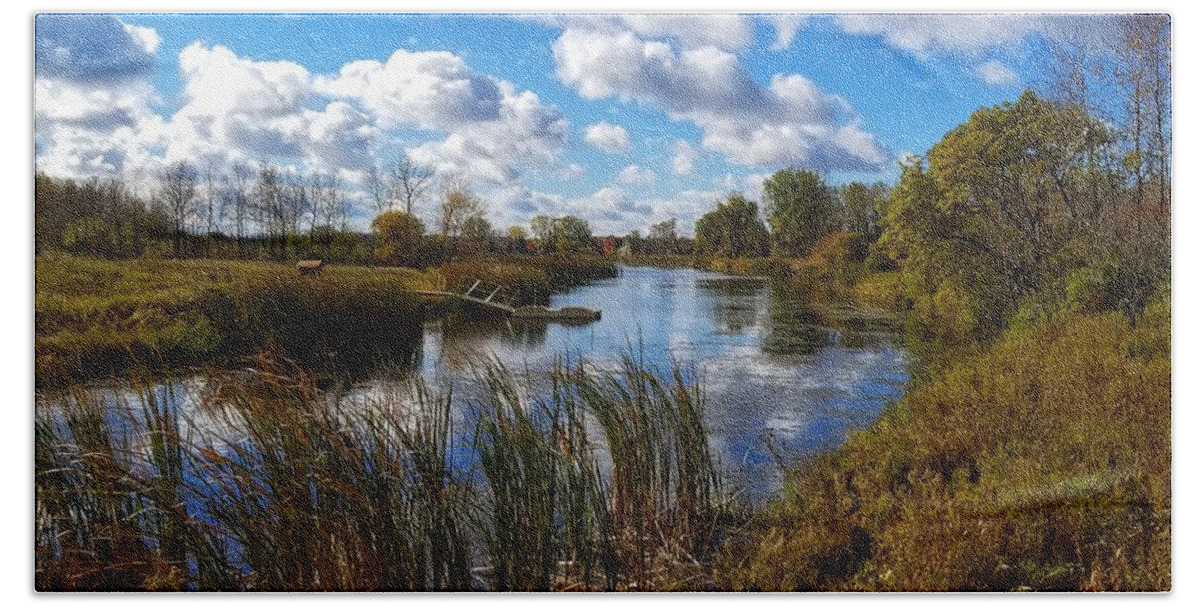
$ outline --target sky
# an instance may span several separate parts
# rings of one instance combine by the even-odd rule
[[[595,234],[625,234],[674,217],[686,235],[696,219],[733,191],[760,202],[762,179],[787,166],[816,170],[830,183],[894,181],[900,161],[925,151],[979,107],[996,105],[1046,83],[1047,46],[1068,40],[1111,49],[1115,30],[1110,16],[1095,14],[632,14],[408,15],[198,14],[38,15],[35,20],[35,159],[37,170],[60,177],[119,177],[146,194],[152,192],[157,171],[179,160],[226,169],[236,163],[271,162],[297,174],[338,173],[356,205],[351,227],[365,229],[371,221],[363,185],[371,163],[390,164],[406,154],[444,179],[469,184],[496,227],[527,223],[534,215],[576,215],[589,221]],[[427,197],[416,210],[429,224],[435,215],[436,196]]]

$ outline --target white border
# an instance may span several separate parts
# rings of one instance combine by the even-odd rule
[[[281,605],[292,602],[346,601],[461,605],[468,601],[506,604],[626,601],[676,605],[750,600],[771,603],[815,602],[859,605],[880,602],[906,604],[1021,601],[1037,605],[1089,603],[1175,603],[1200,597],[1197,581],[1195,491],[1197,458],[1190,433],[1196,431],[1197,388],[1194,349],[1198,327],[1189,315],[1195,308],[1195,270],[1198,266],[1196,201],[1191,169],[1196,138],[1192,120],[1196,29],[1195,9],[1184,0],[1150,2],[1110,1],[1001,4],[971,4],[942,0],[903,5],[857,0],[812,4],[783,0],[759,0],[746,4],[700,0],[615,0],[577,5],[558,0],[465,1],[405,3],[376,0],[355,0],[351,5],[307,0],[209,1],[176,6],[144,1],[98,4],[66,1],[55,3],[14,0],[2,7],[5,89],[3,169],[5,178],[0,207],[6,214],[0,252],[8,270],[2,302],[6,344],[0,364],[0,387],[8,388],[0,442],[5,448],[10,488],[0,505],[5,543],[0,576],[4,605],[89,602],[107,605],[164,601],[163,595],[34,595],[32,591],[32,309],[33,305],[32,214],[32,84],[33,14],[40,12],[91,11],[134,12],[185,11],[208,12],[323,12],[335,7],[340,12],[511,12],[561,12],[568,5],[572,12],[631,11],[645,12],[1058,11],[1167,11],[1173,15],[1174,42],[1175,140],[1174,231],[1174,398],[1173,440],[1174,452],[1174,591],[1166,595],[1081,595],[1021,597],[1003,594],[964,597],[960,595],[846,595],[834,594],[731,596],[721,595],[586,596],[574,595],[403,596],[233,595],[172,596],[164,599],[206,605],[251,602],[257,605]]]

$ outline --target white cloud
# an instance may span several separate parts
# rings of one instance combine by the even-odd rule
[[[673,117],[690,120],[703,129],[702,146],[723,153],[731,162],[753,166],[799,164],[826,171],[868,171],[882,169],[890,155],[871,135],[862,131],[851,115],[850,106],[841,97],[821,90],[801,75],[775,75],[767,88],[759,85],[735,55],[712,46],[675,52],[667,43],[643,40],[629,32],[610,34],[568,28],[554,44],[556,71],[561,82],[574,87],[587,100],[614,97],[626,102],[635,100],[657,106]]]
[[[152,28],[123,23],[121,24],[124,28],[142,47],[148,54],[154,54],[161,43],[161,38],[157,32]]]
[[[773,50],[782,50],[792,45],[797,30],[804,26],[807,20],[807,16],[799,14],[774,14],[766,17],[776,29],[776,37],[770,48]]]
[[[601,122],[588,126],[585,131],[584,140],[591,146],[606,153],[615,154],[629,152],[632,148],[628,133],[623,127],[605,122]]]
[[[627,184],[648,184],[653,182],[656,176],[653,172],[636,164],[632,164],[625,167],[618,173],[617,178],[619,181]]]
[[[674,174],[685,176],[694,174],[695,165],[699,158],[699,153],[686,141],[681,139],[676,141],[672,158],[672,166]]]
[[[1119,43],[1120,29],[1117,14],[1060,14],[1010,13],[990,14],[947,13],[943,14],[842,14],[835,18],[847,33],[880,36],[886,44],[926,61],[939,57],[965,58],[975,63],[975,73],[987,83],[993,85],[1015,82],[1016,74],[1006,66],[988,58],[989,54],[1011,53],[1036,35],[1051,40],[1086,44],[1092,52],[1113,52]]]
[[[543,105],[537,95],[475,71],[453,54],[395,52],[387,62],[361,61],[351,62],[332,75],[314,75],[297,63],[286,61],[259,61],[241,57],[225,47],[194,43],[180,52],[181,107],[165,120],[149,109],[154,97],[146,75],[122,80],[120,86],[99,86],[86,74],[80,82],[53,75],[64,71],[52,63],[35,81],[37,163],[40,169],[63,175],[83,177],[98,174],[149,175],[169,161],[186,160],[195,164],[272,161],[289,171],[333,171],[356,183],[385,142],[390,150],[407,148],[414,158],[444,173],[479,183],[481,191],[508,196],[522,171],[532,168],[553,170],[567,139],[568,126],[558,109]],[[139,50],[154,44],[154,37],[136,28],[117,26],[127,48]],[[436,131],[420,141],[401,142],[393,130],[400,127]],[[114,62],[98,56],[92,63],[105,66]]]
[[[992,60],[984,63],[976,67],[976,72],[987,84],[996,86],[1012,84],[1018,81],[1018,75],[1010,68],[1006,65],[998,61]]]
[[[484,180],[499,184],[516,179],[523,169],[553,165],[566,143],[568,124],[558,109],[542,105],[538,96],[528,91],[517,93],[510,83],[500,82],[502,97],[497,119],[469,124],[454,131],[444,140],[421,145],[409,151],[415,161],[435,167],[440,173],[476,180]]]
[[[449,52],[411,52],[397,49],[385,64],[372,60],[355,61],[342,67],[336,76],[318,77],[315,84],[317,90],[332,97],[358,100],[375,115],[381,127],[388,128],[403,125],[414,125],[426,128],[451,129],[462,125],[498,119],[501,110],[502,94],[499,82],[473,70],[459,57]]]

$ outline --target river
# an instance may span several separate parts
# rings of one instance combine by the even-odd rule
[[[850,431],[868,426],[886,405],[902,395],[908,380],[909,358],[898,336],[885,330],[870,331],[822,324],[802,296],[775,287],[767,279],[730,276],[688,269],[623,267],[616,278],[601,280],[553,297],[553,307],[578,306],[602,310],[602,320],[582,326],[472,318],[459,315],[426,323],[416,363],[397,377],[394,366],[354,385],[345,397],[403,392],[404,377],[416,371],[428,385],[444,389],[452,386],[460,413],[480,391],[474,372],[483,357],[492,356],[514,371],[545,369],[562,357],[583,358],[596,365],[616,364],[623,353],[631,353],[663,372],[678,364],[700,383],[704,394],[712,447],[728,477],[728,487],[751,503],[773,494],[782,485],[782,465],[838,446]],[[188,413],[203,383],[198,376],[156,385],[155,393]],[[89,393],[113,406],[135,403],[141,398],[127,383],[106,382],[90,385]],[[202,414],[188,416],[192,423],[222,436],[231,431]],[[114,416],[113,423],[124,426],[129,418],[123,414]]]
[[[783,480],[779,464],[836,447],[850,430],[867,427],[887,404],[901,396],[908,379],[909,358],[897,336],[886,331],[855,330],[821,325],[804,298],[774,287],[767,279],[729,276],[690,269],[623,267],[618,277],[602,280],[553,297],[553,307],[576,306],[602,310],[602,320],[583,326],[542,323],[491,322],[445,319],[426,324],[419,366],[425,379],[467,387],[473,380],[472,364],[483,354],[493,355],[511,369],[542,369],[564,354],[602,364],[631,352],[663,370],[677,362],[698,375],[707,399],[707,415],[714,448],[735,487],[752,499],[774,492]]]

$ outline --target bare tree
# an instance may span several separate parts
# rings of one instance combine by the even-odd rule
[[[214,234],[218,232],[225,212],[225,200],[219,191],[219,183],[223,177],[213,161],[209,160],[205,165],[201,181],[200,197],[205,239],[205,256],[211,256],[211,245]]]
[[[234,234],[236,238],[239,258],[245,257],[245,241],[247,224],[250,220],[252,215],[250,207],[251,198],[250,187],[253,176],[253,170],[242,162],[233,166],[231,172],[225,176],[225,197],[227,201],[227,205],[231,206]]]
[[[188,221],[194,213],[197,187],[197,176],[196,169],[185,161],[180,161],[169,166],[161,171],[158,197],[171,224],[174,238],[174,254],[176,258],[181,257],[183,237]]]
[[[391,189],[385,181],[377,163],[372,163],[368,170],[366,181],[366,186],[377,215],[389,210],[392,206],[393,199],[391,198],[389,190]]]
[[[406,214],[412,215],[414,204],[424,196],[433,183],[434,171],[427,167],[417,164],[406,154],[393,168],[390,187],[391,194],[394,198],[403,202]]]
[[[452,258],[457,249],[457,241],[467,223],[474,218],[482,218],[484,209],[482,201],[473,195],[465,183],[459,180],[451,180],[448,184],[442,198],[439,215],[439,231],[450,242]]]

